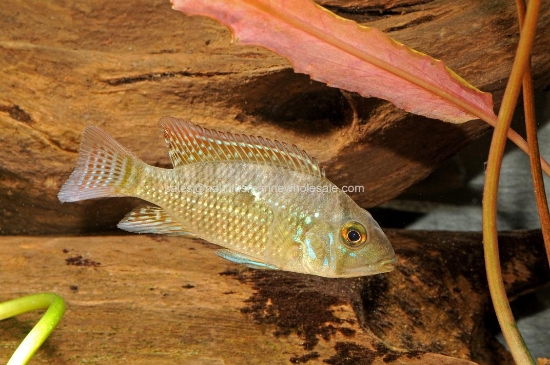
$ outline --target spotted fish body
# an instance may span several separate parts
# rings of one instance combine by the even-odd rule
[[[351,277],[375,274],[392,270],[395,255],[390,243],[370,214],[355,204],[350,198],[327,179],[316,161],[297,147],[259,137],[236,135],[205,129],[187,122],[164,116],[161,122],[174,169],[164,169],[147,165],[98,128],[89,126],[84,133],[78,166],[59,193],[59,199],[63,202],[110,196],[135,196],[156,205],[134,209],[119,224],[119,228],[133,232],[196,236],[225,248],[216,252],[222,257],[254,268],[283,270],[329,277]]]

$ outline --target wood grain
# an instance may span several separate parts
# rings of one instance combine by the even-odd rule
[[[320,160],[330,179],[338,185],[363,185],[366,193],[352,195],[361,206],[369,207],[391,199],[413,183],[425,177],[445,160],[489,128],[477,120],[456,126],[407,114],[380,100],[363,98],[309,80],[308,76],[293,73],[287,61],[263,49],[231,44],[229,30],[208,19],[185,16],[171,9],[167,0],[120,2],[93,0],[85,2],[46,0],[38,4],[15,0],[7,0],[0,9],[0,142],[0,232],[4,234],[29,234],[94,232],[110,229],[136,202],[115,200],[61,205],[55,196],[75,165],[80,138],[86,125],[96,125],[104,129],[150,164],[168,166],[167,152],[157,126],[160,116],[167,115],[188,119],[204,126],[233,132],[255,134],[296,144]],[[321,4],[341,15],[389,32],[392,37],[418,50],[445,61],[452,69],[479,88],[493,93],[498,105],[509,72],[518,35],[513,2],[501,1],[486,2],[450,0],[428,1],[376,1],[322,0]],[[544,39],[550,30],[550,4],[544,2],[533,57],[535,84],[539,89],[549,86],[550,44]]]
[[[388,274],[355,279],[329,279],[291,273],[247,269],[223,260],[215,255],[210,244],[197,240],[159,236],[0,237],[0,259],[2,290],[0,301],[39,292],[56,292],[67,300],[67,311],[60,325],[36,356],[34,364],[117,363],[146,364],[278,364],[301,363],[318,364],[448,364],[452,365],[483,364],[512,364],[512,360],[485,327],[490,305],[484,272],[480,233],[411,232],[394,230],[387,232],[399,258],[397,269]],[[524,232],[501,235],[504,276],[509,295],[513,297],[550,282],[550,274],[545,264],[540,232]],[[0,322],[0,362],[4,363],[39,317],[39,313],[30,313]]]

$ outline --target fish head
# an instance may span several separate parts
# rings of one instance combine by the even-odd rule
[[[306,239],[310,244],[306,245],[307,251],[302,255],[303,265],[310,268],[310,272],[315,272],[322,276],[335,278],[367,276],[392,271],[397,258],[390,242],[378,224],[368,212],[358,206],[346,194],[345,205],[338,207],[344,209],[334,210],[324,216],[329,218],[320,222],[308,232]]]

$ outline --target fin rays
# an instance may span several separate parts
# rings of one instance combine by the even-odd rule
[[[173,220],[171,216],[160,207],[153,206],[137,207],[130,212],[118,223],[117,227],[130,232],[139,233],[148,233],[161,234],[175,236],[182,236],[195,237],[187,229],[183,227],[177,222]]]
[[[221,132],[200,127],[185,121],[169,117],[162,117],[160,124],[164,132],[164,136],[169,149],[169,155],[174,167],[192,163],[220,161],[232,161],[279,165],[289,169],[306,173],[323,178],[325,174],[315,158],[311,157],[304,151],[295,146],[261,137]]]
[[[250,268],[268,270],[279,270],[279,268],[275,266],[265,263],[251,256],[227,249],[220,249],[215,251],[217,255],[225,259],[235,263],[242,264]]]
[[[94,198],[124,196],[123,189],[129,181],[132,172],[139,160],[138,158],[99,128],[91,126],[85,129],[81,143],[79,157],[76,168],[62,187],[58,195],[60,202],[71,202]]]

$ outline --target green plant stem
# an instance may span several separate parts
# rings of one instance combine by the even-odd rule
[[[538,140],[537,136],[536,119],[534,104],[534,99],[530,61],[528,62],[523,79],[523,95],[525,120],[527,136],[527,140],[529,147],[529,156],[532,174],[534,188],[541,226],[541,229],[546,251],[547,259],[550,266],[550,216],[545,188],[540,164],[538,162],[540,159],[540,154]],[[520,29],[524,28],[525,8],[525,0],[516,0]]]
[[[491,144],[487,166],[483,202],[483,232],[485,259],[488,283],[493,304],[501,329],[514,359],[517,364],[535,364],[526,346],[514,320],[506,294],[502,278],[498,246],[496,214],[499,178],[507,135],[519,93],[524,73],[530,58],[530,51],[533,43],[536,25],[540,7],[540,0],[530,0],[528,6],[525,18],[525,25],[522,30],[511,74],[503,99]]]
[[[8,301],[0,304],[0,320],[6,319],[27,312],[40,309],[48,309],[43,316],[24,339],[9,360],[8,365],[13,365],[26,364],[58,324],[65,311],[66,306],[63,298],[56,294],[50,293],[41,293],[27,296]]]

